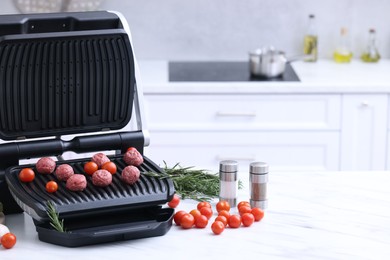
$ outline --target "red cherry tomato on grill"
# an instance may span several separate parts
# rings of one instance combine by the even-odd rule
[[[91,162],[87,162],[84,166],[84,170],[88,175],[92,175],[94,172],[98,170],[98,166],[95,162],[89,161]]]
[[[127,150],[127,151],[136,150],[138,150],[134,147],[129,147]]]
[[[104,163],[101,168],[108,171],[112,174],[115,174],[117,171],[117,167],[115,163],[110,161],[105,163]]]
[[[30,168],[23,168],[19,173],[19,177],[20,181],[25,182],[32,182],[34,180],[35,176],[35,175],[34,171]]]
[[[180,197],[176,194],[175,193],[171,201],[168,202],[168,206],[171,208],[175,208],[179,205],[180,201]]]
[[[56,192],[58,189],[58,184],[54,181],[49,181],[48,183],[47,181],[46,188],[47,192],[52,193]]]

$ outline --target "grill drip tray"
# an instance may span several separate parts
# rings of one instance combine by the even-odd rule
[[[120,178],[120,173],[126,165],[123,160],[123,155],[109,157],[117,166],[117,173],[113,175],[113,182],[107,187],[97,187],[92,184],[91,177],[87,175],[87,188],[81,192],[75,192],[67,190],[65,183],[56,179],[55,174],[37,174],[33,182],[29,183],[22,183],[18,178],[18,174],[21,168],[30,167],[36,172],[34,165],[15,166],[8,169],[6,173],[6,180],[11,193],[18,204],[24,211],[33,217],[40,240],[50,243],[71,247],[121,240],[164,235],[172,226],[173,209],[160,207],[172,198],[174,192],[174,188],[172,180],[165,178],[160,179],[144,175],[145,172],[161,173],[161,169],[145,156],[144,163],[139,167],[141,174],[140,179],[135,185],[126,185]],[[65,233],[55,231],[50,225],[46,210],[48,201],[53,201],[61,219],[64,219]],[[83,166],[86,161],[85,159],[58,162],[57,166],[63,163],[70,164],[76,173],[83,173]],[[55,193],[46,193],[45,184],[51,180],[57,181],[59,188]]]

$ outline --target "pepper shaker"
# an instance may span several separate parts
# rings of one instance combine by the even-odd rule
[[[252,162],[250,165],[250,174],[249,178],[250,186],[250,203],[251,207],[256,207],[260,208],[264,210],[267,206],[267,192],[268,172],[269,168],[267,163],[263,162]]]
[[[227,201],[230,205],[231,207],[235,207],[237,202],[237,188],[238,190],[237,181],[237,175],[238,165],[237,161],[231,160],[225,160],[220,162],[220,169],[219,174],[220,184],[219,201]]]

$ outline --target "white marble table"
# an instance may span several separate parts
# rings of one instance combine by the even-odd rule
[[[269,203],[264,219],[248,228],[227,229],[219,236],[212,235],[210,227],[211,223],[204,229],[196,229],[184,230],[174,225],[165,236],[75,248],[67,248],[46,243],[39,241],[30,216],[22,214],[6,216],[6,223],[16,235],[18,240],[16,246],[11,250],[0,249],[0,259],[66,259],[71,257],[75,259],[182,259],[234,259],[238,257],[252,259],[390,259],[390,172],[313,172],[307,173],[271,172],[268,186]],[[177,209],[192,210],[198,202],[187,200],[182,202]],[[239,200],[248,200],[248,189],[240,190]],[[246,185],[247,174],[240,173],[240,177]]]

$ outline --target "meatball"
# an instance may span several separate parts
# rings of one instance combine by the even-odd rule
[[[56,162],[52,159],[48,157],[43,157],[38,160],[36,164],[36,168],[37,172],[41,173],[42,174],[49,174],[53,173],[56,167]]]
[[[139,166],[143,163],[143,156],[135,149],[129,149],[124,155],[123,159],[126,163],[126,164],[130,165]]]
[[[121,177],[122,181],[126,183],[131,185],[135,183],[139,180],[140,176],[140,172],[138,168],[134,166],[130,165],[128,166],[127,166],[122,170]]]
[[[71,176],[70,176],[66,182],[66,188],[72,191],[83,191],[87,186],[87,181],[85,176],[81,174],[75,174]]]
[[[72,167],[68,164],[61,164],[63,165],[59,165],[55,171],[55,174],[58,180],[63,181],[65,181],[74,174],[74,171]]]
[[[97,167],[101,168],[103,164],[110,161],[110,159],[103,153],[98,153],[94,155],[93,154],[92,161],[94,162],[99,166]]]
[[[103,170],[98,170],[93,173],[92,178],[92,183],[96,186],[101,187],[105,187],[111,184],[112,182],[112,175],[109,171],[102,169]]]

